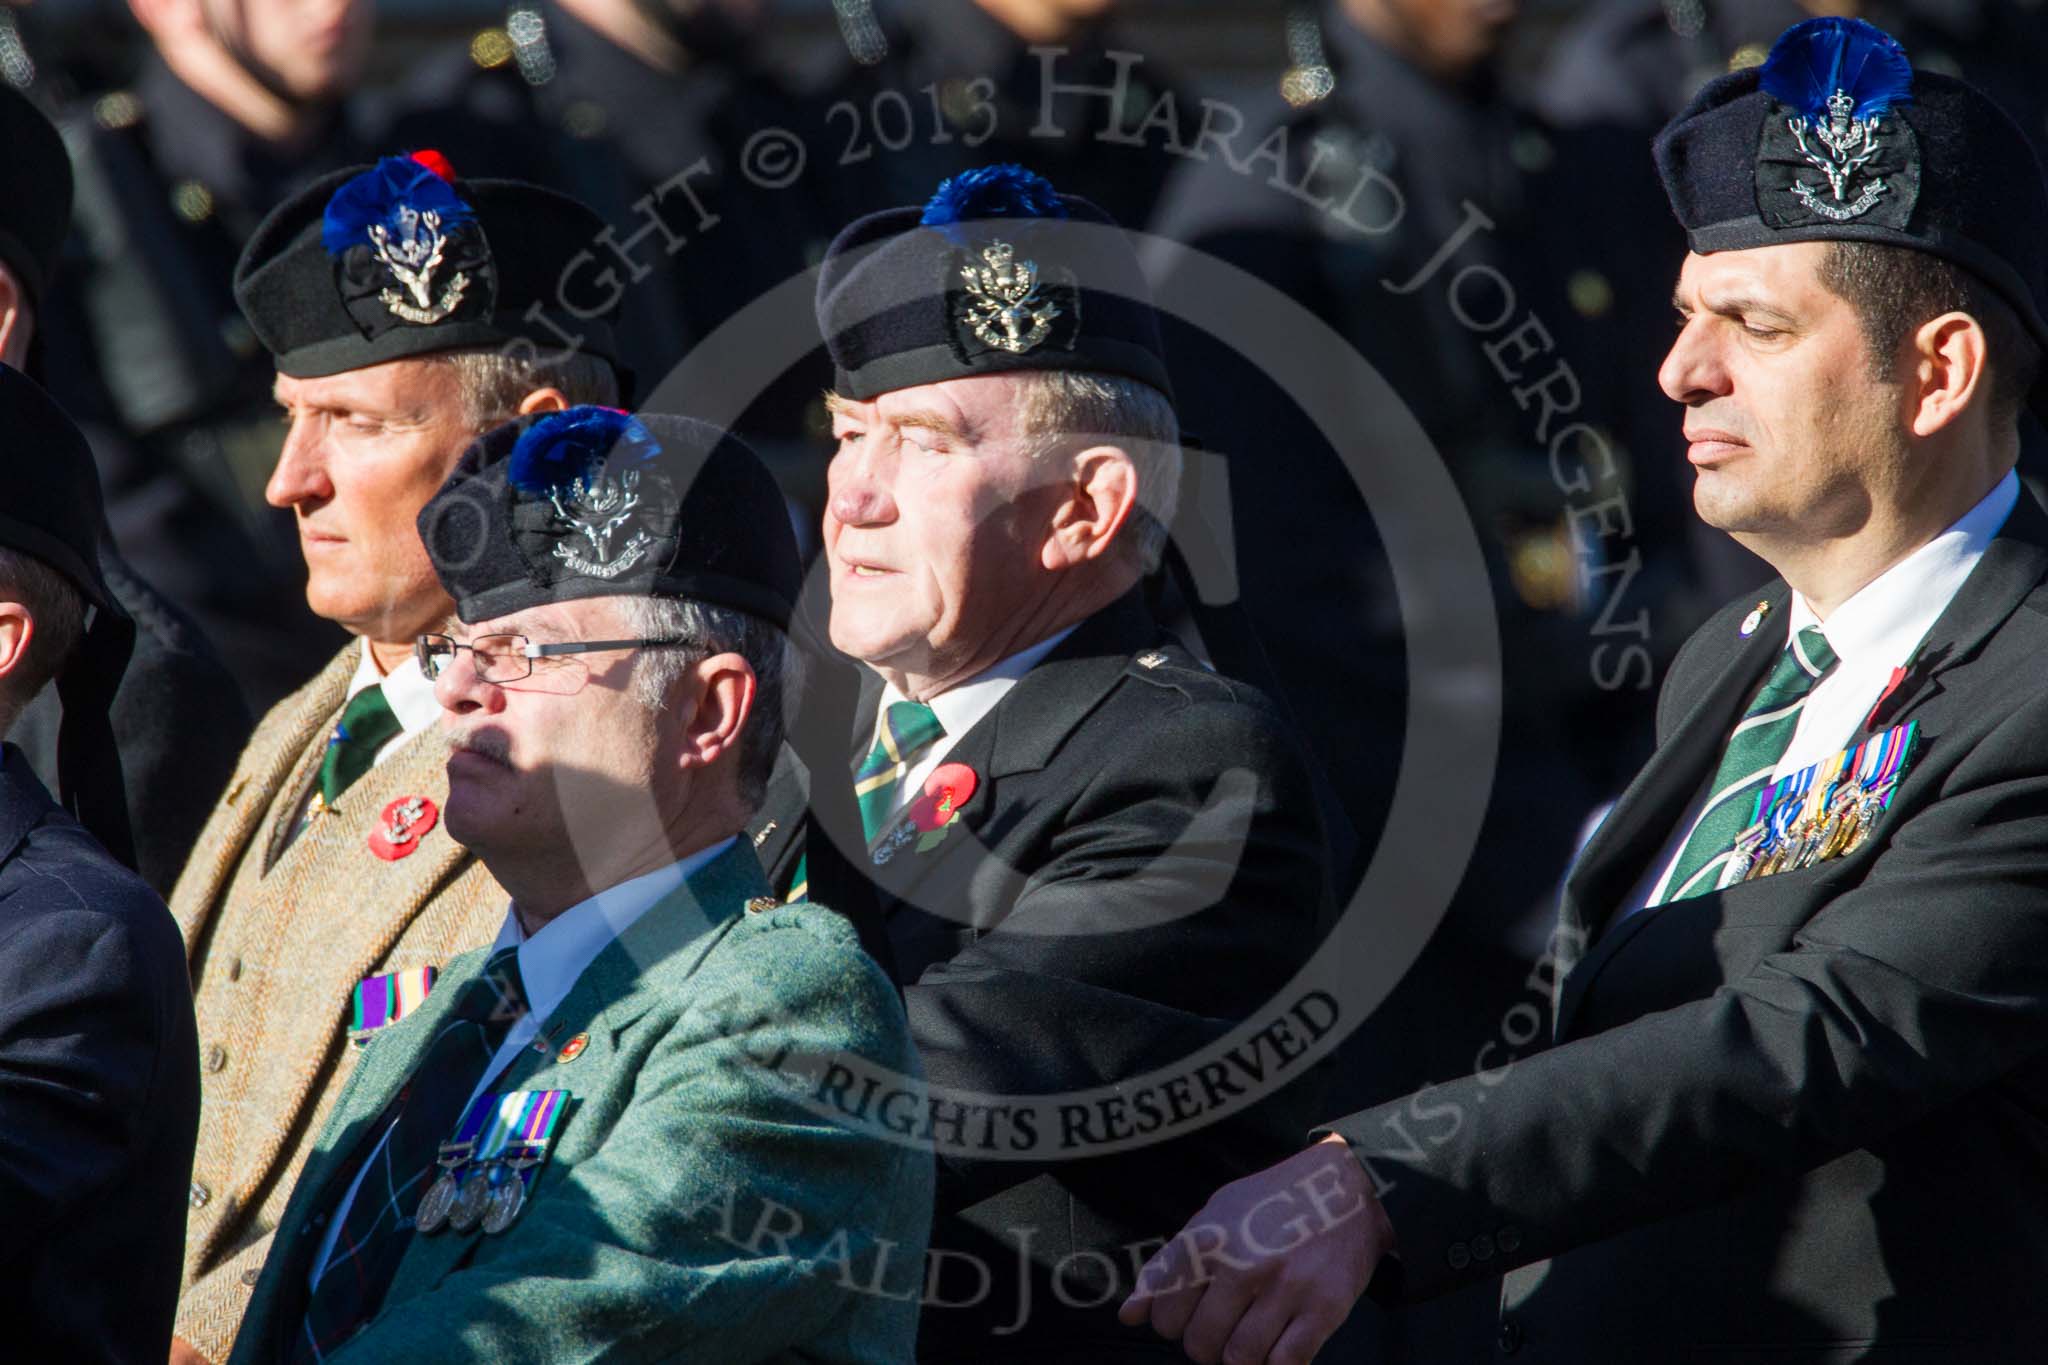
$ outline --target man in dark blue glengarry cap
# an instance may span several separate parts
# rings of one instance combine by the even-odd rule
[[[785,906],[769,890],[743,829],[781,748],[786,698],[799,681],[787,632],[802,569],[777,486],[752,451],[720,429],[687,418],[584,406],[499,427],[468,451],[416,524],[457,620],[416,642],[448,743],[445,825],[505,887],[495,943],[449,961],[426,1002],[370,1044],[290,1196],[236,1340],[232,1365],[622,1359],[799,1365],[897,1365],[911,1355],[932,1180],[930,1154],[898,1129],[856,1125],[785,1077],[853,1066],[913,1093],[917,1067],[899,999],[846,922],[820,904]]]
[[[191,998],[178,931],[162,901],[93,836],[126,837],[121,781],[105,710],[124,668],[133,633],[100,572],[101,503],[92,457],[79,431],[37,384],[0,365],[0,429],[7,433],[4,494],[0,494],[0,735],[34,696],[53,683],[65,698],[60,780],[74,817],[52,799],[15,746],[0,748],[0,1221],[9,1231],[0,1259],[11,1358],[88,1362],[161,1362],[169,1349],[198,1111],[198,1060]]]
[[[1147,1293],[1124,1306],[1204,1360],[1305,1362],[1363,1290],[1394,1306],[1506,1273],[1495,1331],[1501,1351],[1540,1362],[1937,1360],[1988,1364],[2035,1357],[2048,1320],[2037,1286],[2048,1252],[2043,1230],[2048,968],[2048,518],[2017,483],[2018,413],[2038,388],[2048,294],[2048,184],[2021,130],[1969,85],[1913,68],[1896,42],[1868,24],[1824,18],[1788,29],[1762,66],[1710,84],[1656,142],[1658,168],[1691,246],[1674,297],[1681,327],[1657,378],[1682,409],[1697,514],[1772,564],[1781,577],[1712,617],[1679,654],[1659,702],[1659,748],[1579,855],[1565,885],[1555,952],[1553,1047],[1532,1057],[1481,1056],[1477,1074],[1328,1123],[1304,1153],[1223,1191],[1145,1273]],[[1339,1182],[1340,1196],[1302,1207],[1310,1178]]]
[[[935,1096],[921,1131],[938,1145],[937,1220],[919,1360],[1108,1362],[1158,1354],[1158,1343],[1117,1323],[1109,1306],[1130,1289],[1134,1252],[1176,1229],[1218,1180],[1263,1165],[1289,1148],[1320,1103],[1306,1038],[1286,1026],[1240,1045],[1256,1072],[1197,1087],[1192,1056],[1264,1018],[1330,922],[1325,845],[1308,763],[1273,702],[1250,685],[1206,668],[1152,618],[1143,583],[1165,549],[1180,470],[1179,432],[1153,306],[1128,241],[1100,208],[1015,165],[996,165],[948,179],[926,204],[866,215],[842,231],[821,267],[816,313],[837,372],[824,539],[832,645],[863,665],[860,720],[808,769],[809,799],[851,775],[862,818],[851,852],[876,885],[880,923]],[[815,890],[826,841],[803,830],[807,784],[785,766],[750,832],[778,890]],[[1027,1111],[1064,1097],[1059,1119]]]

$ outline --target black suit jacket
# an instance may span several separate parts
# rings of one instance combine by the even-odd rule
[[[161,1363],[167,1356],[181,1269],[188,1188],[198,1121],[199,1079],[193,1011],[180,935],[164,903],[55,804],[12,744],[0,750],[0,1229],[0,1310],[7,1360]]]
[[[1773,627],[1741,640],[1737,624],[1759,600],[1745,597],[1709,621],[1678,656],[1660,702],[1660,748],[1578,859],[1563,898],[1554,1049],[1333,1124],[1383,1182],[1401,1259],[1373,1284],[1379,1298],[1422,1298],[1517,1266],[1504,1285],[1500,1342],[1537,1361],[2007,1362],[2038,1357],[2048,1318],[2039,1280],[2048,1263],[2048,662],[2048,518],[2025,496],[1935,626],[1877,723],[1920,722],[1920,746],[1873,838],[1847,856],[1620,918],[1618,913],[1718,759],[1724,739],[1782,647],[1786,585],[1766,589]]]
[[[1329,923],[1322,837],[1304,758],[1269,703],[1253,689],[1208,671],[1157,629],[1135,593],[1080,625],[946,755],[976,772],[978,784],[943,843],[923,854],[907,848],[875,870],[881,909],[916,1043],[931,1082],[999,1095],[1040,1096],[1103,1085],[1171,1064],[1272,1006]],[[1319,1073],[1302,1063],[1279,1092],[1196,1134],[1120,1155],[1029,1161],[942,1159],[939,1166],[936,1297],[966,1306],[927,1307],[920,1333],[920,1358],[1106,1360],[1177,1356],[1177,1347],[1117,1324],[1113,1312],[1146,1254],[1129,1248],[1174,1233],[1220,1185],[1292,1151],[1320,1092]],[[756,821],[761,857],[778,887],[787,887],[799,848],[805,783],[785,768]],[[1090,1110],[1038,1148],[1084,1152],[1115,1120]],[[871,698],[855,744],[865,750],[875,714]],[[1147,1123],[1134,1096],[1124,1124]],[[966,1256],[990,1269],[986,1292]],[[996,1117],[992,1142],[1011,1135]],[[1188,1099],[1204,1104],[1199,1078]]]

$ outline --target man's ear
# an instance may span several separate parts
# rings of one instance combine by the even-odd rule
[[[0,263],[0,362],[18,370],[25,369],[30,343],[33,337],[34,315],[25,291],[13,271]]]
[[[1042,568],[1057,571],[1103,557],[1138,507],[1138,470],[1127,452],[1118,446],[1101,445],[1087,448],[1071,457],[1069,479],[1054,513],[1049,535],[1041,551]]]
[[[1949,312],[1921,326],[1912,339],[1914,373],[1907,392],[1911,428],[1917,436],[1928,437],[1953,423],[1975,401],[1980,403],[1988,393],[1989,350],[1983,326],[1967,313]]]
[[[751,716],[757,693],[757,679],[742,654],[729,652],[711,656],[695,665],[685,677],[695,704],[684,725],[680,763],[684,767],[707,767],[722,758],[736,753],[739,740]],[[680,697],[669,704],[679,705]]]
[[[530,391],[521,401],[517,410],[517,416],[565,410],[572,405],[562,391],[555,387],[549,386]]]
[[[0,599],[0,680],[10,675],[22,665],[34,636],[34,623],[27,607],[17,602]]]

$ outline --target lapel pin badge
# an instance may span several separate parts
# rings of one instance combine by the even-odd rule
[[[571,1062],[581,1055],[588,1046],[590,1036],[588,1032],[580,1032],[565,1042],[556,1055],[556,1062],[561,1063]]]
[[[1759,601],[1743,620],[1739,628],[1739,636],[1744,639],[1751,637],[1761,626],[1770,609],[1770,603],[1766,601]]]

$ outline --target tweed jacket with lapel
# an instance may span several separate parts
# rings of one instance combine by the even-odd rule
[[[448,1230],[412,1238],[381,1313],[330,1358],[339,1365],[377,1362],[632,1361],[894,1363],[911,1357],[931,1205],[932,1165],[927,1147],[847,1125],[776,1069],[782,1057],[858,1059],[913,1079],[919,1070],[898,997],[840,917],[817,906],[749,902],[769,889],[744,844],[734,844],[605,947],[539,1029],[549,1045],[523,1049],[492,1089],[566,1089],[572,1095],[522,1217],[502,1235]],[[421,1011],[371,1041],[294,1193],[235,1351],[235,1365],[277,1360],[303,1320],[304,1284],[329,1214],[380,1134],[378,1120],[413,1074],[452,1000],[489,954],[462,957]]]
[[[225,1360],[277,1220],[324,1115],[356,1058],[345,1037],[352,990],[367,975],[436,965],[491,939],[502,921],[507,899],[481,865],[435,824],[409,856],[386,862],[366,842],[392,800],[418,794],[441,806],[447,795],[443,748],[431,731],[412,736],[289,843],[290,827],[312,782],[361,653],[353,641],[310,683],[274,708],[257,727],[175,890],[170,904],[186,940],[201,1037],[202,1103],[177,1333],[215,1361]]]
[[[1736,625],[1759,597],[1733,603],[1704,626],[1676,659],[1660,705],[1660,747],[1585,849],[1567,880],[1555,953],[1557,1047],[1433,1092],[1432,1123],[1417,1124],[1402,1100],[1333,1124],[1383,1181],[1401,1248],[1398,1272],[1375,1279],[1376,1296],[1421,1298],[1506,1269],[1501,1332],[1535,1361],[1993,1362],[2031,1357],[2048,1325],[2037,1283],[2048,1240],[2048,890],[2048,518],[2026,494],[1873,716],[1876,727],[1919,721],[1918,751],[1870,840],[1844,856],[1626,916],[1619,913],[1715,763],[1728,733],[1785,642],[1783,627],[1741,640]],[[1780,581],[1759,594],[1780,623],[1790,591]]]
[[[933,1081],[980,1094],[1039,1096],[1114,1084],[1171,1065],[1272,1006],[1331,918],[1322,834],[1305,759],[1269,701],[1251,687],[1208,670],[1158,628],[1136,593],[1086,619],[947,752],[946,762],[971,768],[979,782],[940,842],[921,851],[912,840],[872,870],[913,1034]],[[1316,1112],[1321,1076],[1278,1062],[1269,1076],[1296,1081],[1193,1136],[1115,1155],[1075,1158],[1109,1136],[1104,1116],[1084,1109],[1074,1132],[1042,1134],[1046,1160],[941,1159],[934,1248],[991,1265],[994,1287],[970,1307],[928,1307],[919,1343],[923,1359],[1124,1359],[1179,1349],[1116,1322],[1113,1307],[1134,1267],[1126,1246],[1175,1232],[1220,1184],[1287,1155]],[[785,891],[801,844],[804,776],[791,768],[781,772],[754,827],[773,880]],[[940,1284],[934,1298],[955,1304],[974,1296],[973,1284]],[[871,743],[872,703],[852,751]]]

